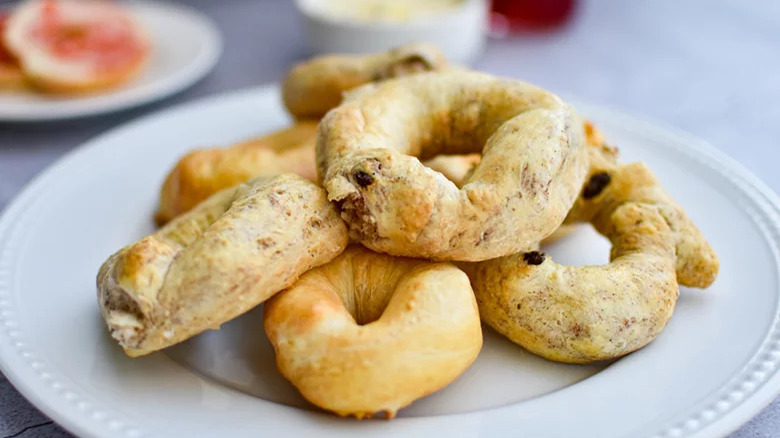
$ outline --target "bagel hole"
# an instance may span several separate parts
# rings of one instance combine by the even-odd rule
[[[366,250],[355,253],[350,272],[346,272],[341,276],[331,279],[331,284],[345,308],[359,326],[363,326],[379,320],[389,305],[399,285],[403,280],[419,264],[406,262],[387,256],[370,253]]]
[[[343,303],[358,325],[362,326],[367,325],[380,319],[388,305],[395,289],[395,284],[390,287],[383,285],[378,285],[364,284],[356,287],[352,300],[346,301],[344,295],[340,294]]]
[[[465,154],[461,155],[449,154],[440,154],[421,162],[427,167],[432,170],[441,174],[459,188],[463,186],[481,160],[481,154]]]

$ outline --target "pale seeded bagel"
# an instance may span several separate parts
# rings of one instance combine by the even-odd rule
[[[678,284],[695,287],[708,287],[716,278],[719,266],[718,258],[702,234],[678,204],[665,192],[656,178],[643,163],[616,164],[616,150],[602,143],[589,146],[591,173],[567,219],[569,223],[586,221],[613,243],[609,265],[573,267],[559,265],[539,251],[527,251],[489,261],[460,264],[470,277],[479,304],[482,320],[510,339],[532,352],[551,360],[578,363],[612,359],[629,353],[649,343],[659,334],[671,317],[679,291]]]
[[[317,144],[317,160],[319,173],[330,199],[339,203],[353,239],[376,251],[396,255],[442,260],[478,261],[511,254],[535,244],[549,235],[560,225],[582,187],[588,164],[582,122],[572,108],[553,94],[523,82],[463,70],[418,74],[363,86],[351,92],[340,106],[330,111],[320,123]],[[442,175],[422,165],[419,160],[442,154],[465,154],[482,152],[482,158],[461,189]]]
[[[531,352],[551,360],[570,363],[582,363],[617,358],[644,346],[658,335],[672,316],[678,294],[674,265],[674,243],[671,230],[655,207],[639,203],[626,203],[594,221],[595,228],[612,242],[611,262],[605,266],[586,266],[576,267],[559,265],[540,251],[530,251],[483,262],[461,265],[470,277],[484,322]]]
[[[320,119],[328,111],[340,103],[344,92],[366,83],[426,71],[438,70],[447,66],[448,62],[440,50],[432,44],[412,43],[382,53],[363,55],[328,55],[316,57],[294,66],[284,79],[282,86],[282,97],[287,110],[296,118]]]
[[[703,235],[683,209],[663,188],[648,167],[642,163],[619,164],[616,160],[616,150],[604,144],[589,146],[589,175],[578,197],[566,219],[565,223],[588,222],[603,220],[600,216],[607,214],[621,204],[628,202],[636,202],[655,206],[671,229],[675,247],[675,262],[677,281],[684,286],[703,288],[710,286],[716,279],[719,269],[718,257]]]
[[[97,278],[98,301],[111,334],[131,357],[143,355],[182,341],[207,329],[213,329],[256,306],[277,292],[289,286],[303,273],[336,257],[347,245],[347,232],[334,206],[328,202],[323,189],[296,175],[285,174],[270,178],[260,178],[216,194],[188,213],[171,222],[154,234],[124,248],[110,257],[102,266]]]
[[[289,127],[267,135],[243,141],[225,148],[196,149],[182,156],[167,176],[160,190],[160,204],[155,216],[156,222],[161,225],[186,212],[218,191],[234,186],[255,177],[276,175],[282,173],[294,173],[313,181],[317,181],[317,171],[315,161],[315,146],[317,121],[301,121]],[[425,164],[459,184],[480,156],[468,155],[466,156],[439,156]]]
[[[466,370],[477,356],[483,342],[477,307],[467,276],[454,265],[381,255],[357,246],[351,246],[334,261],[306,273],[292,286],[265,303],[264,324],[265,330],[275,349],[278,367],[282,374],[296,386],[304,397],[316,405],[343,416],[352,415],[360,418],[384,411],[391,419],[397,410],[428,394],[444,387]]]

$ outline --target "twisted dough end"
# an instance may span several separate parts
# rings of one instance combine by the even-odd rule
[[[98,300],[109,331],[130,356],[138,356],[167,347],[208,329],[213,329],[254,307],[277,292],[291,285],[301,274],[336,257],[347,245],[346,228],[321,188],[297,175],[284,174],[273,178],[259,178],[242,185],[219,192],[188,213],[174,220],[154,234],[124,248],[109,258],[101,268],[97,278]]]

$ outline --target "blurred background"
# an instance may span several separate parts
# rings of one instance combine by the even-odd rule
[[[116,125],[166,107],[221,92],[277,82],[293,64],[316,52],[340,48],[345,51],[372,50],[423,37],[438,42],[451,57],[488,73],[527,80],[568,98],[614,107],[652,118],[695,134],[738,160],[777,192],[780,187],[778,140],[780,131],[780,2],[771,0],[745,2],[734,0],[659,0],[640,2],[612,0],[495,0],[488,18],[482,1],[431,0],[428,9],[419,13],[448,15],[435,29],[407,29],[409,10],[417,1],[390,2],[345,0],[341,6],[319,11],[318,1],[259,0],[183,0],[178,2],[202,11],[216,23],[224,39],[224,50],[214,70],[192,87],[162,101],[108,115],[59,122],[33,123],[0,122],[0,210],[38,172],[77,145]],[[0,377],[0,437],[70,436],[35,410]],[[732,437],[780,437],[780,403],[776,402]],[[450,17],[451,8],[461,8],[461,3],[480,6],[463,16]],[[1,8],[14,2],[0,1]]]

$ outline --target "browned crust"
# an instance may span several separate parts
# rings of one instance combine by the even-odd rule
[[[279,371],[298,388],[303,396],[314,404],[342,416],[369,417],[383,411],[389,419],[401,408],[419,398],[443,388],[468,368],[475,359],[482,345],[482,335],[477,307],[468,279],[460,270],[448,263],[436,263],[377,254],[358,246],[352,246],[331,262],[308,272],[290,288],[271,299],[265,304],[264,323],[266,333],[274,347]]]
[[[167,176],[161,188],[160,197],[160,205],[155,217],[158,224],[162,224],[189,210],[202,201],[220,190],[242,183],[254,177],[274,175],[287,172],[295,173],[313,181],[317,179],[314,157],[314,144],[316,136],[317,122],[301,122],[271,134],[239,143],[224,149],[201,149],[190,152],[181,158]]]

